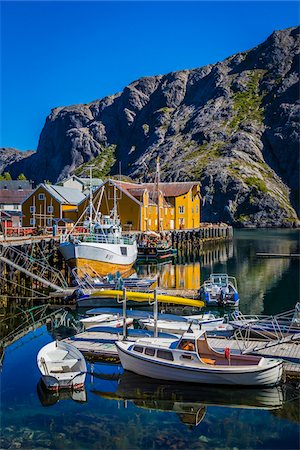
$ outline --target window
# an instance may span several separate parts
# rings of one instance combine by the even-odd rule
[[[193,194],[191,189],[190,194],[190,199],[193,200]]]
[[[30,225],[34,226],[35,224],[35,219],[34,218],[30,218]]]
[[[184,206],[179,206],[179,214],[184,214]]]
[[[196,205],[196,211],[197,215],[199,211],[198,209],[198,205]]]
[[[164,350],[157,350],[157,357],[163,359],[173,361],[174,358],[173,357],[172,352]]]
[[[151,348],[146,348],[145,350],[145,354],[150,356],[154,356],[155,352],[155,349]]]
[[[52,220],[53,219],[49,218],[47,220],[47,225],[50,226],[52,225]]]
[[[13,204],[13,209],[15,210],[19,210],[19,205],[17,204]]]
[[[0,204],[0,209],[4,209],[4,204]]]
[[[194,214],[194,208],[192,208],[192,214]]]
[[[44,200],[45,198],[45,194],[41,193],[38,195],[38,199],[40,200]]]
[[[30,206],[30,213],[35,213],[36,209],[35,206]]]
[[[54,210],[53,206],[48,206],[47,211],[48,209],[48,213],[53,213],[53,209]]]
[[[122,257],[123,256],[127,256],[127,247],[120,247]]]
[[[143,347],[135,345],[133,348],[134,351],[141,353],[143,353]]]

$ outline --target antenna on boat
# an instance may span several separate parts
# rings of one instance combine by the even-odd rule
[[[93,202],[93,198],[92,181],[92,170],[94,166],[93,165],[89,165],[88,167],[90,171],[90,178],[89,195],[89,224],[90,230],[92,227],[92,216]]]

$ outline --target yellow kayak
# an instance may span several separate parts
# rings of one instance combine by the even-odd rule
[[[169,303],[189,306],[200,307],[204,307],[204,301],[187,298],[161,294],[157,294],[157,301],[160,303]],[[126,291],[126,296],[127,300],[139,302],[152,301],[153,303],[154,297],[154,293],[137,292],[131,291]],[[122,299],[123,295],[123,290],[100,290],[92,293],[90,297],[116,298]]]

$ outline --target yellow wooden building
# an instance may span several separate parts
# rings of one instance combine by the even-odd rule
[[[200,182],[187,182],[159,183],[159,185],[152,183],[146,183],[140,184],[108,179],[93,194],[93,201],[94,209],[99,211],[103,214],[110,214],[113,208],[114,202],[114,189],[116,193],[118,215],[119,215],[122,226],[124,230],[145,231],[163,231],[177,229],[188,229],[200,227]],[[78,206],[78,218],[82,223],[86,217],[85,211],[88,209],[89,199],[87,196]]]
[[[25,227],[49,227],[61,219],[62,221],[67,220],[71,223],[75,223],[78,216],[78,204],[85,199],[85,195],[79,190],[56,185],[41,184],[22,202],[22,213],[23,217],[22,224]]]

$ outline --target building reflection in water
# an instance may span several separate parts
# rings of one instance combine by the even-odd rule
[[[137,264],[136,269],[138,276],[142,276],[149,277],[158,275],[158,286],[162,288],[175,289],[185,289],[189,290],[194,289],[199,289],[201,284],[201,268],[209,267],[213,267],[214,264],[226,262],[228,259],[233,257],[233,242],[219,242],[213,245],[211,244],[206,244],[200,252],[184,253],[179,252],[177,256],[172,260],[165,262],[159,263]]]

